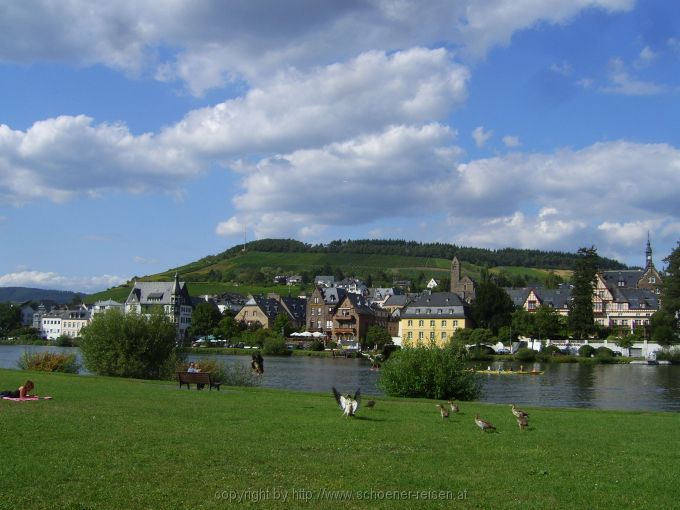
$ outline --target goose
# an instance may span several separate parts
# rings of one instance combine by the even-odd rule
[[[527,426],[528,428],[528,419],[526,415],[522,416],[519,416],[516,418],[520,431],[523,431]]]
[[[437,404],[438,409],[439,408],[441,415],[442,419],[446,419],[449,418],[449,411],[441,404]]]
[[[511,408],[512,412],[515,417],[519,418],[524,417],[529,417],[528,413],[525,412],[519,409],[513,404],[512,403]]]
[[[476,414],[475,417],[475,422],[476,424],[483,432],[489,430],[496,430],[495,425],[494,427],[491,423],[480,418],[478,414]]]
[[[343,416],[354,416],[359,407],[360,399],[360,389],[357,389],[353,398],[350,394],[344,395],[340,394],[334,386],[332,390],[336,401],[343,412]]]
[[[253,372],[259,375],[262,375],[264,371],[263,362],[263,357],[259,351],[252,354],[251,369],[252,367]]]
[[[451,401],[448,401],[449,404],[452,412],[455,413],[459,412],[459,406]]]

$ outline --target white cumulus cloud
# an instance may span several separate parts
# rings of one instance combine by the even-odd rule
[[[64,276],[53,272],[31,271],[21,271],[17,272],[0,275],[0,286],[19,286],[60,290],[73,290],[83,292],[94,292],[124,283],[126,280],[118,276],[110,275],[106,275],[90,277]]]
[[[477,126],[472,132],[472,137],[476,143],[477,147],[482,148],[486,143],[493,135],[493,130],[486,131],[483,126]]]
[[[600,8],[613,13],[632,9],[633,0],[491,0],[484,2],[473,0],[431,0],[425,3],[415,0],[364,2],[311,2],[307,0],[291,0],[284,2],[254,2],[247,0],[224,2],[219,0],[158,2],[154,0],[121,0],[110,2],[32,0],[6,3],[0,18],[0,61],[26,63],[41,61],[69,62],[78,65],[101,64],[133,74],[147,74],[163,80],[180,79],[195,96],[239,78],[256,85],[278,71],[293,67],[302,70],[346,60],[372,49],[388,51],[419,46],[448,45],[476,57],[482,56],[493,46],[507,44],[514,33],[541,23],[559,24],[566,22],[586,8]]]

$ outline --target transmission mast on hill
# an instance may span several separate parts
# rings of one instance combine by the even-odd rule
[[[247,240],[246,241],[247,233],[247,224],[244,224],[244,242],[242,250],[242,252],[246,252],[246,248]]]

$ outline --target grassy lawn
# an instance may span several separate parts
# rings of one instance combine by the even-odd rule
[[[358,507],[397,508],[465,506],[471,508],[671,508],[677,505],[675,485],[680,468],[679,441],[680,414],[671,413],[619,412],[564,409],[530,409],[530,429],[520,433],[508,406],[461,402],[461,413],[444,422],[432,401],[378,398],[375,408],[360,408],[357,418],[343,418],[330,393],[318,394],[263,389],[224,388],[219,392],[179,390],[176,383],[0,370],[1,389],[16,387],[30,376],[41,395],[51,394],[55,400],[23,403],[0,401],[1,458],[0,467],[3,495],[0,508],[229,508],[242,497],[244,506],[271,508],[353,508]],[[472,422],[476,411],[496,425],[498,433],[482,433]],[[327,491],[347,491],[344,501],[319,499],[341,496]],[[450,500],[422,501],[423,494]],[[387,500],[398,495],[402,501]]]

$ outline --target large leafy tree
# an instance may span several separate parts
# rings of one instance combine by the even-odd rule
[[[471,307],[471,313],[473,320],[478,327],[492,330],[493,334],[496,335],[500,327],[511,324],[511,322],[514,305],[509,295],[490,278],[488,273],[485,269],[482,274],[482,280],[479,286],[476,290],[476,296]]]
[[[593,295],[598,267],[597,266],[598,257],[596,248],[591,246],[590,248],[583,247],[578,250],[578,255],[572,280],[573,287],[572,292],[572,302],[570,303],[569,320],[569,326],[575,338],[579,339],[586,337],[594,331],[593,299]]]
[[[280,312],[276,317],[273,324],[272,328],[272,332],[283,337],[290,335],[291,329],[290,322],[288,314],[284,312]]]
[[[523,308],[518,308],[512,315],[511,325],[514,332],[519,335],[533,337],[536,333],[535,315],[527,311]]]
[[[387,329],[381,326],[374,325],[369,327],[366,335],[366,339],[362,347],[381,349],[387,344],[392,342],[391,336],[387,330]]]
[[[21,327],[21,312],[19,307],[8,303],[0,303],[0,337],[4,337],[8,335],[8,333]]]
[[[669,346],[677,343],[677,320],[674,315],[672,315],[663,309],[661,309],[652,315],[650,323],[652,333],[651,337],[653,342],[663,346]]]
[[[219,323],[222,318],[222,315],[214,305],[207,302],[202,302],[196,306],[192,314],[190,332],[191,336],[197,336],[213,334]]]
[[[235,318],[231,316],[226,316],[220,320],[214,332],[219,336],[224,339],[229,340],[235,339],[239,337],[243,329],[242,324],[235,320]]]
[[[663,281],[662,296],[662,310],[672,317],[679,318],[680,312],[680,241],[669,256],[663,260],[668,264],[666,269]],[[676,320],[675,326],[676,332],[678,327],[678,323]]]
[[[561,326],[559,316],[554,308],[546,305],[539,307],[535,314],[535,325],[539,338],[546,339],[555,338],[560,332]]]
[[[82,330],[80,346],[86,368],[91,372],[102,375],[149,379],[156,379],[168,377],[173,373],[180,356],[177,346],[177,331],[175,325],[163,314],[162,310],[156,310],[149,316],[131,313],[125,315],[115,309],[104,313],[96,314],[89,325]]]

